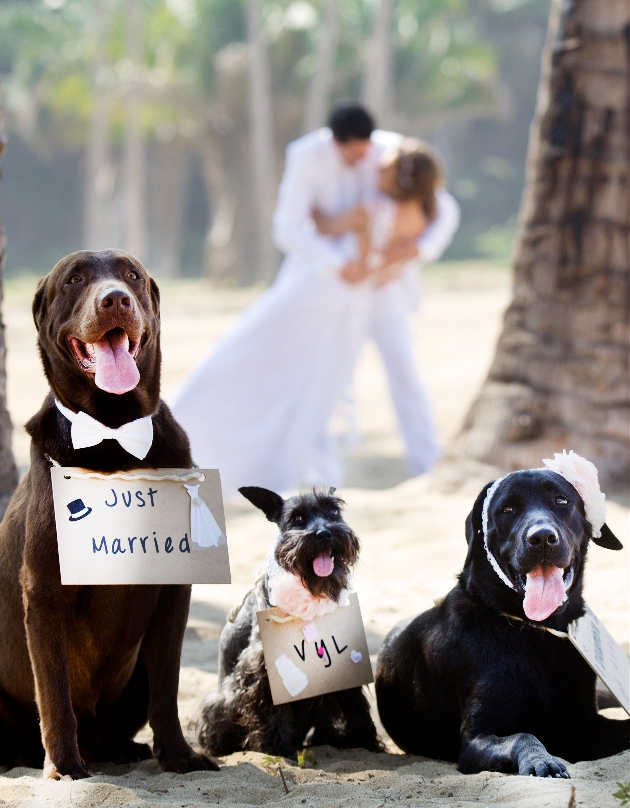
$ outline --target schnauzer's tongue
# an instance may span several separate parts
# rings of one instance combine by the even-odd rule
[[[320,577],[327,577],[333,572],[334,566],[334,559],[329,555],[323,554],[313,559],[313,568],[316,575]]]
[[[115,329],[105,334],[103,338],[93,344],[94,355],[96,364],[95,379],[96,386],[107,392],[115,394],[123,394],[135,388],[141,378],[134,359],[129,352],[129,340],[127,335],[123,330]]]
[[[562,568],[557,567],[548,563],[542,563],[533,569],[527,576],[525,596],[523,606],[526,615],[530,620],[542,621],[552,614],[563,601],[565,593]]]

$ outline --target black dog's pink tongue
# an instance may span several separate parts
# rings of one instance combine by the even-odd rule
[[[334,559],[329,555],[323,554],[313,559],[313,568],[316,575],[320,577],[326,577],[330,575],[334,568]]]
[[[95,377],[96,386],[107,392],[115,394],[123,394],[135,388],[141,378],[134,359],[129,352],[129,340],[127,335],[124,331],[116,329],[106,334],[101,340],[92,344],[96,364]]]
[[[548,563],[542,563],[527,574],[526,591],[523,606],[526,615],[530,620],[542,621],[554,612],[563,601],[565,593],[563,578],[563,569]]]

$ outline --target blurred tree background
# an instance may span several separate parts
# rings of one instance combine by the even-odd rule
[[[430,140],[441,153],[448,171],[449,186],[462,205],[463,223],[447,257],[508,259],[524,180],[525,157],[550,0],[0,0],[0,69],[10,145],[3,163],[0,209],[9,238],[7,274],[49,270],[62,255],[79,248],[122,247],[136,253],[158,277],[203,275],[239,284],[269,280],[279,260],[270,243],[269,224],[287,142],[324,122],[330,104],[345,98],[363,99],[376,115],[379,125]]]

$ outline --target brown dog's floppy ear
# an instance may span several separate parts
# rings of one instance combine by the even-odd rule
[[[37,329],[39,330],[40,324],[46,313],[47,303],[45,294],[47,282],[47,276],[39,280],[33,301],[32,308],[32,316]]]
[[[283,498],[276,493],[265,488],[253,486],[241,487],[238,489],[240,493],[258,508],[262,510],[268,520],[279,524],[281,517],[284,504]]]
[[[475,502],[472,510],[466,519],[466,541],[470,545],[475,536],[482,531],[483,527],[482,522],[483,505],[489,488],[493,485],[494,481],[491,481],[482,489]]]
[[[158,318],[160,315],[160,294],[158,285],[156,281],[151,277],[149,279],[150,291],[150,295],[154,312]]]
[[[601,529],[601,536],[597,538],[592,537],[592,541],[604,548],[612,550],[619,550],[623,549],[623,545],[621,543],[606,524],[604,524]]]

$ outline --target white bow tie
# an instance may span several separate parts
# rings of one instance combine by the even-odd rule
[[[153,430],[152,417],[148,416],[129,422],[116,429],[107,427],[83,411],[76,413],[67,408],[55,398],[55,403],[60,412],[71,422],[71,438],[74,449],[80,449],[96,445],[107,439],[112,439],[117,441],[123,449],[140,460],[144,459],[150,450],[153,440]]]

